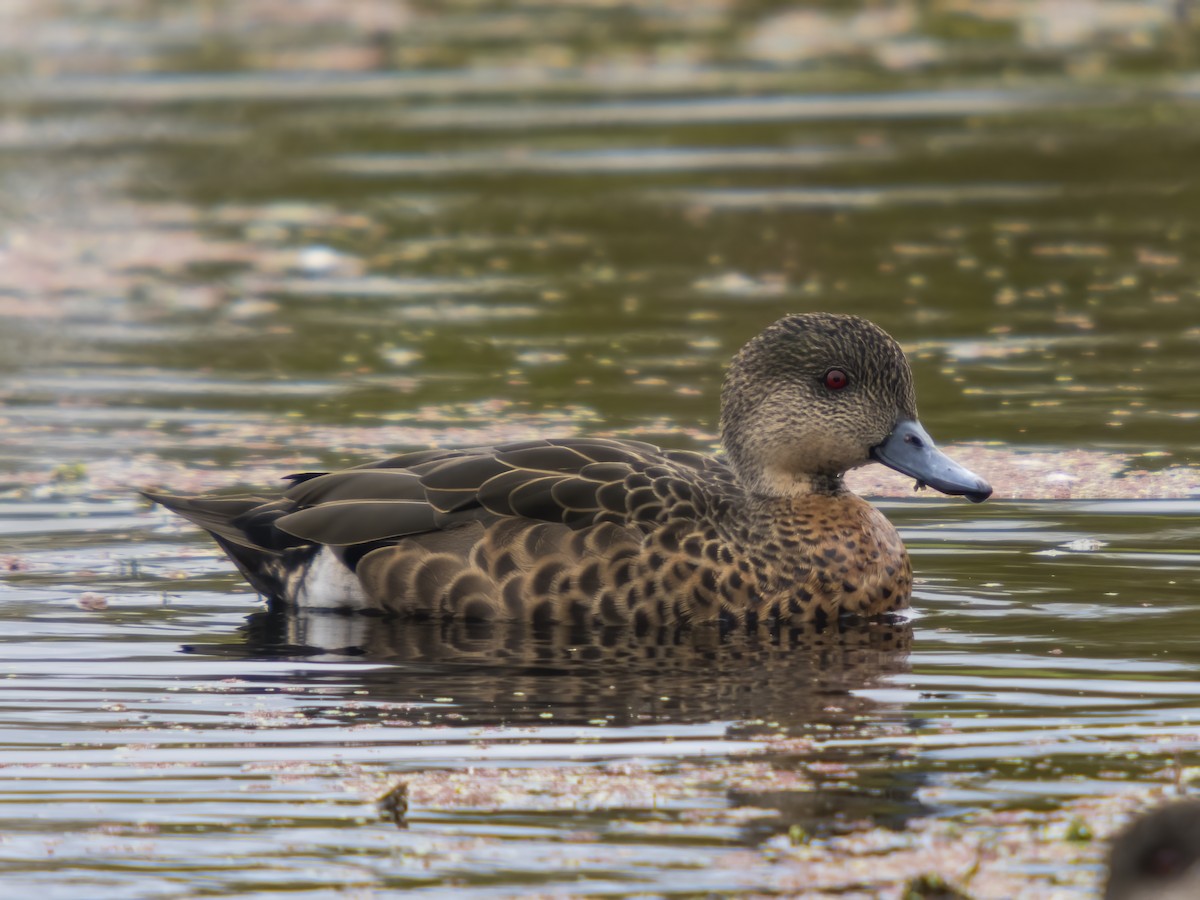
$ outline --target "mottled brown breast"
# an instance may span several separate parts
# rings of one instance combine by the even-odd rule
[[[745,532],[737,542],[746,548],[742,555],[750,560],[748,580],[759,597],[745,599],[748,606],[757,605],[761,615],[788,621],[809,621],[825,617],[854,616],[869,617],[897,611],[908,606],[912,583],[911,561],[897,532],[883,514],[853,493],[842,492],[832,495],[817,494],[795,499],[773,499],[754,506],[744,518]]]

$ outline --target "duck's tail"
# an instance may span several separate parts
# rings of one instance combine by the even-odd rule
[[[284,557],[288,552],[305,548],[307,543],[274,527],[274,521],[288,511],[280,504],[254,497],[189,497],[142,491],[141,495],[179,515],[208,532],[256,590],[270,599],[285,597],[285,574]]]
[[[271,549],[252,539],[240,520],[257,507],[264,505],[263,499],[250,497],[215,498],[207,497],[189,497],[142,491],[141,495],[175,513],[204,529],[214,536],[244,547],[265,551]]]

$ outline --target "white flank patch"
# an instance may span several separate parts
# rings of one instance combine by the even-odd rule
[[[294,590],[290,591],[294,603],[301,608],[338,608],[365,609],[373,607],[354,574],[343,562],[335,551],[324,546],[304,572],[299,574]]]

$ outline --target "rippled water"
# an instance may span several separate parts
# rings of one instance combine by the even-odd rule
[[[1197,765],[1200,476],[1197,472],[1200,299],[1197,77],[1154,3],[1123,5],[1134,19],[1070,38],[1053,18],[994,23],[788,21],[784,8],[696,4],[568,4],[362,4],[356,18],[256,4],[144,4],[61,13],[13,6],[0,52],[0,492],[0,870],[13,890],[55,897],[339,896],[397,887],[460,895],[797,891],[795,862],[776,862],[779,839],[797,825],[816,839],[993,809],[1035,809],[1164,782],[1164,771]],[[134,488],[268,487],[280,473],[361,461],[398,447],[591,432],[710,447],[722,365],[744,340],[788,310],[852,311],[878,320],[910,351],[928,429],[997,483],[997,498],[981,507],[927,496],[879,500],[910,546],[919,578],[910,625],[773,639],[668,633],[649,643],[620,632],[591,635],[409,626],[331,616],[270,617],[202,535],[135,499]],[[1032,896],[1086,896],[1095,870],[1025,874]],[[372,802],[399,779],[411,780],[407,828],[397,828]],[[842,51],[822,56],[800,38],[817,32]]]

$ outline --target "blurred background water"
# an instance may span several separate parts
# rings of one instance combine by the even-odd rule
[[[860,890],[870,877],[824,872],[773,856],[793,825],[826,840],[996,810],[1036,811],[1170,781],[1196,764],[1200,361],[1200,10],[1181,0],[1017,0],[809,4],[743,0],[389,0],[65,0],[0,4],[0,869],[13,890],[65,897],[338,896],[397,888],[482,896]],[[741,343],[783,313],[818,309],[865,314],[897,336],[913,361],[925,425],[998,487],[986,506],[908,495],[909,485],[864,471],[859,483],[901,527],[919,575],[912,627],[769,644],[682,637],[650,649],[622,635],[537,637],[266,615],[207,538],[135,500],[135,488],[270,487],[281,473],[357,463],[401,447],[581,433],[629,435],[674,446],[711,448],[722,366]],[[1066,866],[1003,865],[1007,887],[976,883],[979,896],[1088,896],[1096,854]],[[400,831],[365,801],[399,778],[411,778],[409,828]]]

